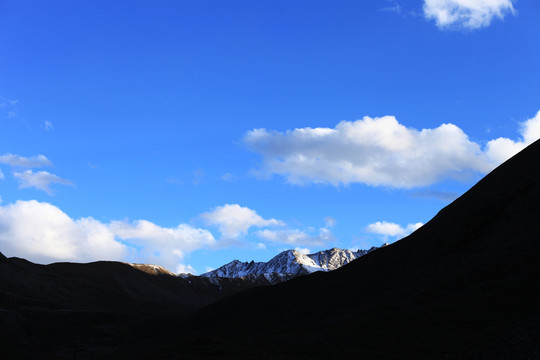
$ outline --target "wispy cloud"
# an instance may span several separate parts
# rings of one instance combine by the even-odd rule
[[[333,217],[327,216],[329,217],[325,217],[324,221],[327,228],[333,228],[335,226],[337,222],[336,221]]]
[[[386,1],[387,5],[381,8],[379,11],[386,12],[391,12],[399,14],[403,13],[402,12],[402,8],[400,4],[396,1],[392,0],[388,0]]]
[[[18,110],[16,106],[18,104],[18,100],[9,99],[2,96],[0,96],[0,110],[1,110],[0,114],[3,113],[8,118],[13,118],[17,116]]]
[[[523,140],[515,141],[505,138],[490,141],[484,149],[477,143],[470,140],[463,130],[452,124],[443,124],[436,128],[419,130],[401,125],[394,116],[386,116],[378,118],[365,117],[355,121],[342,121],[333,128],[299,128],[282,132],[260,129],[249,131],[243,139],[249,149],[262,155],[263,167],[254,172],[263,178],[275,174],[283,175],[289,183],[300,185],[310,183],[327,183],[337,186],[343,184],[362,183],[374,186],[385,186],[397,188],[409,188],[427,186],[449,178],[466,179],[475,174],[485,174],[514,154],[540,137],[540,112],[535,117],[524,122],[519,130]]]
[[[429,20],[434,20],[439,28],[446,29],[467,29],[471,30],[489,26],[495,18],[503,19],[508,14],[515,14],[516,12],[513,6],[513,0],[424,0],[424,16]]]
[[[257,236],[264,241],[295,246],[310,246],[314,247],[325,246],[337,240],[329,228],[320,228],[317,232],[313,233],[304,230],[296,229],[272,230],[268,229],[260,230],[256,232]]]
[[[206,176],[204,170],[201,168],[197,168],[193,173],[192,182],[194,185],[198,185],[204,182]]]
[[[53,124],[49,121],[44,121],[43,126],[43,128],[47,131],[53,130],[54,128]]]
[[[219,178],[224,181],[231,182],[236,180],[236,178],[233,174],[229,173],[225,173]]]
[[[12,175],[19,181],[19,188],[30,188],[32,187],[44,191],[49,195],[53,195],[53,191],[50,186],[53,184],[74,185],[70,180],[63,179],[58,176],[45,171],[34,172],[31,170],[27,170],[23,172],[16,172]]]
[[[429,190],[421,190],[423,191],[418,191],[413,193],[412,196],[416,198],[427,198],[425,199],[433,198],[447,202],[450,202],[456,199],[460,196],[460,194],[456,192],[441,191]]]
[[[5,154],[0,156],[0,164],[4,164],[8,165],[12,167],[18,167],[29,168],[51,166],[52,162],[43,155],[39,155],[28,157],[24,157],[19,155],[15,155],[10,153]]]
[[[15,106],[18,102],[18,100],[16,100],[8,99],[2,96],[0,96],[0,108],[4,108],[12,106]]]

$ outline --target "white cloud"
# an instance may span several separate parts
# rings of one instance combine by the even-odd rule
[[[535,141],[540,138],[540,111],[533,117],[520,124],[519,132],[521,136],[521,140],[516,141],[506,138],[500,138],[489,141],[486,147],[486,152],[489,158],[494,162],[501,163],[513,156]]]
[[[145,262],[156,263],[164,266],[169,269],[175,269],[178,265],[178,261],[182,259],[186,253],[205,247],[210,247],[216,244],[213,236],[209,231],[202,229],[194,228],[186,224],[181,224],[173,228],[162,227],[146,220],[137,220],[130,223],[125,221],[112,221],[109,226],[110,231],[118,238],[128,243],[135,245],[138,249],[138,257],[144,259]]]
[[[217,226],[219,230],[225,237],[234,238],[246,233],[252,227],[280,226],[285,224],[277,219],[265,219],[260,216],[253,210],[247,207],[243,207],[237,204],[227,204],[225,205],[216,207],[213,211],[201,214],[201,216],[208,224]]]
[[[329,229],[325,228],[321,228],[316,234],[309,234],[308,232],[297,229],[273,230],[266,229],[257,231],[256,235],[263,240],[277,243],[302,246],[324,246],[335,241],[335,237]]]
[[[186,265],[180,264],[176,267],[176,273],[179,274],[195,274],[196,272],[194,268],[190,265]]]
[[[131,223],[124,221],[114,221],[107,225],[90,217],[74,220],[54,205],[33,201],[18,201],[11,205],[0,206],[0,247],[5,255],[23,257],[35,262],[44,263],[59,261],[81,261],[110,260],[156,264],[172,270],[195,273],[194,269],[189,265],[180,264],[185,254],[200,248],[213,246],[216,242],[211,233],[206,230],[193,228],[185,224],[181,224],[173,228],[165,228],[144,220],[138,220]]]
[[[417,230],[424,225],[423,223],[420,222],[416,223],[408,224],[406,229],[408,233],[411,233]]]
[[[424,0],[424,4],[423,8],[425,17],[430,20],[434,20],[439,28],[453,28],[476,29],[488,26],[494,18],[503,19],[505,15],[515,13],[512,2],[512,0]]]
[[[32,261],[44,263],[58,261],[122,260],[128,251],[126,246],[115,240],[114,235],[110,231],[107,226],[92,218],[82,218],[75,221],[52,204],[30,201],[18,201],[11,205],[0,206],[0,243],[3,253],[26,258]]]
[[[27,170],[21,173],[16,172],[12,175],[19,181],[19,188],[28,188],[33,187],[45,191],[47,194],[52,195],[54,191],[49,186],[56,183],[66,185],[74,185],[70,180],[63,179],[56,175],[50,173],[46,171],[33,172],[32,170]]]
[[[380,221],[370,224],[366,227],[366,231],[372,233],[385,236],[385,238],[390,237],[402,238],[402,237],[406,236],[415,231],[423,225],[423,223],[413,223],[409,224],[404,228],[400,225],[395,223],[384,221]]]
[[[293,250],[295,250],[302,254],[306,255],[311,254],[311,250],[307,248],[303,248],[297,247]]]
[[[268,174],[275,173],[284,175],[291,184],[303,184],[308,182],[329,183],[335,185],[359,182],[375,186],[379,185],[406,188],[431,184],[447,176],[462,177],[472,172],[485,172],[491,169],[490,164],[486,164],[479,145],[470,141],[465,133],[455,125],[444,124],[437,128],[418,130],[402,126],[392,115],[379,118],[365,117],[354,122],[342,121],[334,128],[301,128],[283,133],[258,129],[248,132],[244,139],[249,148],[263,155],[264,165],[263,173]]]
[[[255,248],[260,250],[264,250],[266,249],[266,245],[263,243],[257,243],[255,247]]]
[[[9,165],[13,167],[21,167],[26,168],[39,167],[50,166],[52,165],[51,161],[47,159],[44,155],[40,155],[28,157],[25,157],[8,153],[0,156],[0,164],[5,164]]]
[[[248,148],[261,154],[263,158],[263,167],[257,172],[262,176],[277,174],[284,176],[291,184],[328,183],[337,186],[341,184],[362,183],[374,186],[386,186],[398,188],[410,188],[430,185],[448,178],[465,179],[476,173],[487,173],[510,156],[539,137],[539,115],[522,125],[523,141],[515,142],[508,139],[498,139],[489,143],[484,151],[478,143],[470,140],[460,128],[452,124],[443,124],[436,128],[419,130],[403,126],[392,115],[378,118],[365,117],[356,121],[342,121],[333,128],[299,128],[282,132],[257,129],[248,132],[244,137],[244,141]]]

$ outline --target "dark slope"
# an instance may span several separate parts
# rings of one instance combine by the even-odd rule
[[[350,356],[370,358],[425,359],[437,358],[530,359],[540,358],[539,344],[540,304],[538,278],[540,266],[540,142],[537,141],[488,175],[464,195],[445,208],[427,224],[406,239],[367,255],[331,273],[318,273],[271,287],[252,289],[215,303],[191,318],[190,329],[197,327],[200,331],[182,335],[188,338],[155,352],[154,356],[167,357],[179,352],[185,356],[227,358],[275,357],[306,358],[339,358]]]
[[[74,343],[82,344],[86,353],[107,354],[116,348],[116,342],[128,342],[145,337],[148,331],[160,332],[152,326],[154,319],[167,319],[174,321],[210,303],[250,287],[271,284],[266,278],[220,279],[210,279],[192,276],[183,278],[164,274],[152,276],[150,267],[139,266],[140,270],[124,263],[103,261],[85,264],[59,263],[48,265],[38,265],[19,258],[7,258],[0,253],[0,349],[11,358],[72,358]],[[143,323],[149,328],[140,328]]]
[[[101,262],[86,264],[55,264],[44,266],[0,255],[0,358],[30,358],[45,359],[78,358],[219,359],[238,358],[283,359],[355,358],[378,359],[539,359],[540,305],[538,278],[540,271],[540,142],[536,142],[490,174],[411,236],[392,245],[366,255],[333,272],[313,274],[271,287],[256,287],[221,300],[185,320],[182,316],[206,304],[255,285],[247,282],[224,281],[221,289],[208,279],[150,275],[123,263]]]

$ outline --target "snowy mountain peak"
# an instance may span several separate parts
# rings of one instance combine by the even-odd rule
[[[222,277],[231,278],[242,277],[252,275],[267,275],[271,274],[294,275],[302,275],[312,273],[318,271],[329,271],[334,270],[378,248],[373,246],[371,249],[354,251],[335,248],[330,249],[311,254],[304,254],[296,250],[287,250],[280,253],[267,262],[243,262],[235,260],[217,269],[200,275],[206,277]]]

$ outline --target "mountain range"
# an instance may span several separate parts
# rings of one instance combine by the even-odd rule
[[[374,247],[367,250],[360,250],[354,251],[335,248],[311,254],[305,254],[295,250],[289,250],[282,252],[267,262],[243,262],[235,260],[215,270],[200,275],[204,277],[220,277],[235,278],[253,275],[269,275],[276,274],[297,276],[309,274],[318,271],[329,271],[334,270],[378,248]]]
[[[537,279],[540,272],[540,142],[537,141],[497,168],[414,233],[399,241],[366,254],[333,271],[317,271],[269,286],[245,283],[250,276],[271,283],[264,275],[251,274],[246,277],[192,276],[172,276],[155,267],[108,262],[38,265],[20,259],[0,257],[0,346],[3,358],[40,359],[88,358],[149,359],[331,359],[355,358],[380,359],[540,359],[540,293]],[[285,267],[252,264],[252,268],[290,271],[293,267],[313,270],[293,261]],[[250,265],[232,262],[221,274],[241,275]],[[328,263],[308,257],[319,268]],[[293,252],[284,252],[282,257],[297,258]]]

